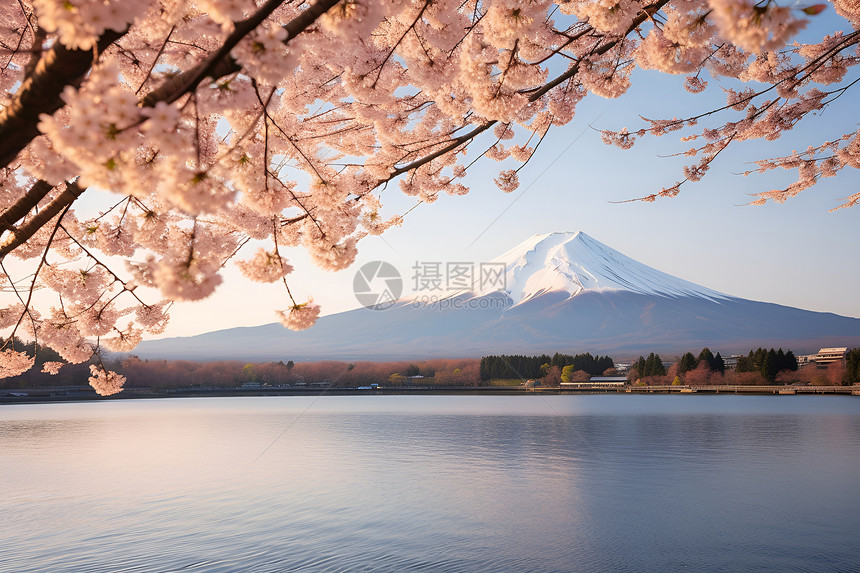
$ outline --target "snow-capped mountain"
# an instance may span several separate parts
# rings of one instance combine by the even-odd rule
[[[535,235],[492,261],[506,265],[504,289],[515,306],[549,292],[566,292],[572,297],[587,291],[626,291],[640,294],[667,297],[698,297],[715,301],[727,299],[726,295],[667,274],[640,263],[605,245],[581,231],[574,233],[555,233],[543,235]],[[490,294],[494,289],[478,289],[477,296]]]
[[[797,353],[807,353],[826,346],[860,346],[860,319],[736,298],[653,269],[580,232],[535,235],[494,260],[505,279],[457,292],[436,304],[423,305],[418,298],[404,299],[383,310],[359,309],[323,317],[308,331],[292,332],[277,324],[222,330],[192,337],[145,341],[134,352],[142,357],[199,360],[384,360],[441,357],[477,357],[493,354],[575,353],[586,352],[632,356],[653,351],[672,354],[709,347],[726,355],[761,346],[791,348]]]

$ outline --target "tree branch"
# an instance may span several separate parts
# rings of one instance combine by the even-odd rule
[[[6,255],[28,240],[49,221],[61,211],[73,203],[85,190],[79,186],[76,182],[66,184],[66,189],[34,217],[13,231],[9,237],[0,246],[0,262],[4,259]]]
[[[39,180],[21,197],[0,216],[0,234],[4,231],[14,231],[14,224],[26,216],[27,213],[33,208],[49,193],[53,186],[43,180]]]
[[[25,81],[16,100],[0,112],[0,165],[8,165],[39,133],[37,128],[39,115],[43,113],[51,114],[64,105],[60,95],[67,85],[78,86],[92,65],[91,51],[69,50],[57,43],[39,62],[32,76]],[[192,69],[165,82],[146,96],[141,103],[145,106],[153,106],[159,101],[173,102],[193,90],[206,77],[218,78],[240,70],[239,66],[229,55],[230,51],[248,34],[256,28],[286,0],[269,0],[252,16],[237,24],[234,31],[217,51]],[[8,230],[13,232],[0,247],[0,260],[32,236],[39,229],[32,226],[36,220],[45,223],[65,206],[60,200],[72,202],[84,191],[75,184],[71,185],[42,212],[20,229],[15,229],[14,224],[21,219],[45,197],[52,187],[41,180],[0,217],[0,232]],[[340,0],[318,0],[283,27],[289,33],[285,42],[303,32]],[[107,31],[99,40],[98,51],[102,52],[126,32]]]
[[[475,128],[469,132],[455,139],[443,148],[399,168],[393,169],[388,177],[377,182],[374,187],[377,187],[407,172],[415,169],[443,155],[456,149],[496,124],[498,120],[490,120]],[[593,50],[590,55],[602,55],[617,45],[624,37],[650,18],[670,0],[659,0],[653,4],[643,8],[641,12],[633,21],[625,34]],[[529,96],[529,102],[535,102],[551,90],[577,74],[581,59],[571,66],[568,70],[544,85]]]
[[[41,114],[52,114],[64,105],[61,95],[65,86],[78,86],[93,64],[93,54],[92,50],[69,49],[56,41],[54,46],[42,56],[31,75],[25,79],[19,90],[16,98],[6,107],[0,111],[0,165],[8,166],[17,156],[39,133],[37,126]],[[98,52],[102,53],[113,43],[127,32],[108,30],[98,40]]]
[[[233,32],[219,49],[195,67],[170,79],[148,94],[143,100],[143,106],[151,107],[160,101],[172,103],[195,88],[206,76],[215,79],[240,71],[240,67],[230,55],[230,51],[248,34],[260,25],[285,0],[270,0],[252,16],[245,20],[236,24]],[[341,0],[318,0],[295,18],[284,27],[288,34],[286,42],[298,35],[311,25],[323,14]]]

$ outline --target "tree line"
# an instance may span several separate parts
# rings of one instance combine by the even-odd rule
[[[159,389],[187,387],[235,387],[247,382],[272,385],[289,385],[300,383],[328,382],[334,387],[348,387],[373,383],[392,385],[410,383],[410,377],[423,376],[419,383],[441,385],[475,385],[493,378],[538,378],[542,385],[554,386],[563,381],[586,381],[588,377],[603,374],[615,365],[609,356],[593,356],[589,353],[570,355],[557,353],[534,356],[508,355],[485,356],[479,361],[475,359],[449,360],[440,359],[412,362],[354,362],[325,361],[311,362],[275,361],[263,363],[247,363],[236,361],[197,362],[180,360],[143,360],[137,357],[105,358],[107,367],[127,377],[129,386]],[[677,383],[692,385],[728,384],[749,385],[805,383],[816,385],[860,384],[860,348],[849,349],[845,361],[824,366],[811,364],[799,369],[796,357],[792,350],[757,348],[738,358],[736,370],[728,370],[721,355],[704,348],[697,356],[688,352],[667,368],[658,353],[641,356],[631,366],[628,378],[631,383],[662,385]],[[9,389],[61,386],[85,386],[90,375],[89,363],[67,364],[55,376],[41,371],[44,364],[61,360],[54,350],[16,339],[15,344],[35,360],[35,367],[21,375],[2,380],[0,386]]]
[[[636,374],[639,378],[643,378],[655,376],[666,376],[666,369],[659,355],[652,352],[647,359],[641,355],[638,360],[631,365],[630,372]]]
[[[773,348],[766,350],[763,348],[759,348],[754,351],[751,349],[747,356],[742,356],[738,357],[737,368],[737,372],[758,372],[771,384],[775,384],[778,373],[785,371],[798,371],[798,362],[792,350],[785,352],[781,348],[775,351]]]
[[[599,375],[609,369],[614,368],[614,362],[610,356],[593,356],[589,353],[571,355],[556,353],[552,356],[545,354],[535,356],[515,355],[493,355],[481,357],[480,366],[480,377],[482,381],[493,379],[530,378],[542,378],[552,369],[582,371],[592,375]]]
[[[726,368],[726,362],[719,352],[715,354],[708,348],[704,348],[697,356],[690,352],[685,353],[674,363],[667,367],[657,353],[650,353],[647,358],[642,356],[632,364],[628,377],[631,383],[649,385],[668,385],[672,384],[699,385],[755,385],[807,383],[814,385],[831,385],[860,383],[860,348],[849,350],[845,363],[838,362],[825,366],[812,364],[799,370],[797,358],[792,350],[758,348],[738,357],[735,369]]]
[[[148,360],[133,356],[118,358],[105,358],[105,367],[126,377],[126,387],[166,390],[181,388],[234,388],[246,383],[275,386],[287,386],[299,384],[327,383],[333,387],[351,387],[376,383],[384,385],[408,384],[411,376],[423,376],[422,383],[440,385],[470,386],[479,384],[478,359],[437,359],[414,362],[400,361],[378,362],[363,362],[321,361],[313,362],[275,361],[260,363],[247,363],[239,361],[223,361],[201,362],[182,360]],[[36,367],[14,377],[0,380],[0,387],[10,389],[47,388],[61,386],[87,386],[90,374],[88,363],[66,365],[54,376],[40,370],[43,363],[56,360],[50,349],[40,349],[36,356]],[[34,345],[21,345],[33,355]]]

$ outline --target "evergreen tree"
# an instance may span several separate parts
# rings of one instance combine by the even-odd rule
[[[543,376],[547,368],[558,367],[560,371],[567,366],[574,366],[574,370],[582,370],[592,375],[599,375],[607,369],[614,367],[614,363],[610,356],[593,356],[589,353],[570,355],[555,353],[552,357],[545,355],[536,356],[506,355],[486,356],[481,358],[480,367],[480,376],[483,381],[495,378],[535,378]],[[542,371],[543,365],[547,366]]]
[[[798,364],[797,359],[792,350],[788,350],[785,355],[785,365],[783,369],[795,371],[799,370],[798,369]]]
[[[761,363],[761,374],[770,384],[774,384],[780,366],[778,353],[771,348],[764,356]]]
[[[753,351],[751,350],[747,356],[738,356],[737,371],[740,372],[753,372],[757,370],[753,357]]]
[[[849,384],[855,384],[860,383],[860,348],[851,348],[846,355],[846,361],[845,382]]]
[[[705,347],[700,353],[697,360],[697,364],[700,365],[703,361],[708,365],[709,370],[714,371],[716,370],[716,361],[715,357],[712,353],[709,348]]]
[[[666,374],[666,370],[659,355],[651,352],[645,361],[644,372],[644,376],[663,376]]]
[[[648,357],[645,361],[644,371],[643,372],[643,376],[651,376],[653,372],[654,368],[654,353],[650,353]]]
[[[737,367],[737,372],[759,372],[770,384],[774,383],[778,372],[785,370],[797,370],[798,366],[796,357],[791,350],[784,352],[781,348],[777,351],[772,348],[768,350],[759,348],[754,351],[750,351],[747,357],[739,356]]]
[[[765,355],[764,358],[759,365],[759,371],[762,377],[769,381],[768,374],[769,369],[770,371],[771,366],[769,362],[769,359],[767,355]]]
[[[714,371],[721,373],[721,374],[725,372],[725,364],[724,360],[719,352],[715,355],[715,366]]]
[[[689,371],[696,369],[697,365],[697,361],[695,357],[692,353],[688,352],[683,355],[678,363],[678,373],[683,374]]]
[[[637,361],[634,362],[631,366],[631,370],[635,370],[639,378],[645,377],[644,375],[646,360],[641,354]]]
[[[655,354],[655,360],[654,371],[652,375],[657,376],[664,376],[668,373],[659,355]]]

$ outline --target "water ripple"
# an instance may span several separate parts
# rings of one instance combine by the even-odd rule
[[[4,573],[55,571],[96,573],[345,571],[512,572],[543,571],[855,571],[860,555],[853,537],[860,528],[860,500],[852,495],[860,469],[860,400],[805,400],[638,397],[634,400],[552,396],[552,409],[530,397],[471,399],[461,402],[381,397],[359,401],[320,400],[313,406],[292,399],[147,401],[134,404],[74,404],[0,409],[0,570]]]

